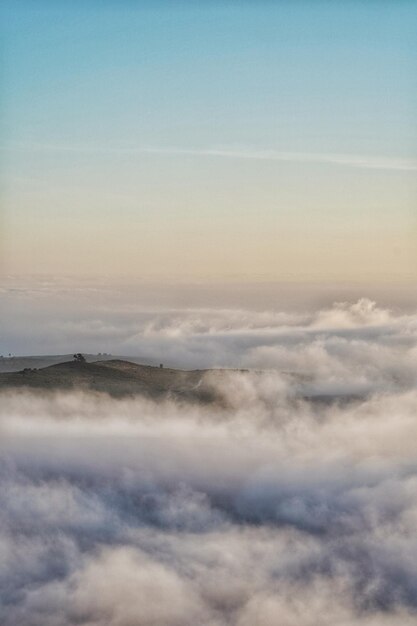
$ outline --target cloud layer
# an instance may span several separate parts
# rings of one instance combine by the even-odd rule
[[[380,305],[371,298],[358,297],[358,289],[340,293],[340,300],[335,302],[328,294],[302,287],[280,286],[213,289],[207,286],[166,286],[147,284],[113,286],[101,283],[46,280],[42,281],[4,281],[1,293],[1,313],[4,324],[1,340],[0,354],[71,354],[75,352],[102,353],[137,357],[142,363],[159,364],[162,360],[167,366],[185,368],[231,367],[266,367],[317,372],[317,359],[336,373],[346,371],[369,376],[372,370],[379,379],[378,364],[380,358],[387,359],[402,370],[410,366],[416,341],[417,324],[416,305],[409,289],[391,294],[391,300],[408,301],[407,306],[393,308],[382,292],[378,293]],[[232,297],[241,294],[241,302]]]
[[[417,624],[417,568],[416,564],[417,464],[416,317],[411,314],[396,315],[365,299],[303,314],[208,311],[168,312],[140,319],[142,347],[182,347],[184,359],[193,354],[270,370],[207,374],[209,382],[228,398],[227,408],[197,407],[166,400],[158,403],[143,399],[113,400],[104,395],[72,393],[38,395],[3,393],[0,404],[0,585],[1,591],[0,620],[4,626],[73,626],[172,626],[190,624],[213,626],[314,626],[405,626]]]
[[[417,624],[417,452],[417,316],[412,310],[394,311],[367,298],[306,308],[255,309],[135,305],[121,288],[118,298],[104,286],[80,288],[74,309],[73,288],[46,283],[30,294],[22,287],[10,297],[21,303],[9,325],[9,334],[30,332],[46,349],[54,344],[92,351],[116,346],[120,353],[142,355],[143,359],[187,367],[222,366],[248,370],[206,374],[207,382],[228,399],[221,407],[198,407],[167,400],[156,402],[142,398],[115,400],[103,394],[65,393],[50,394],[2,393],[0,404],[0,622],[6,626],[73,626],[171,626],[193,624],[212,626],[317,626],[405,626]],[[24,308],[29,299],[34,322],[28,331]]]

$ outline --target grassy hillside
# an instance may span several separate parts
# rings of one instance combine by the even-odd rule
[[[17,356],[4,356],[0,357],[0,373],[5,372],[17,372],[27,368],[43,368],[60,363],[64,363],[72,360],[74,354],[66,354],[62,355],[39,355]],[[138,357],[133,357],[115,356],[108,354],[88,354],[84,353],[85,360],[89,363],[110,360],[127,360],[131,362],[141,364],[145,360]],[[151,363],[149,365],[158,365],[158,363]]]
[[[29,389],[41,392],[48,391],[77,389],[107,393],[114,397],[122,397],[140,395],[150,398],[159,399],[170,397],[188,402],[203,403],[215,403],[225,406],[229,404],[223,391],[228,382],[225,376],[226,372],[238,371],[220,369],[187,371],[139,364],[129,361],[111,358],[107,360],[87,362],[68,361],[36,369],[30,367],[16,372],[0,372],[0,390],[15,389]],[[341,403],[361,401],[366,397],[366,393],[341,394],[336,391],[327,393],[319,392],[309,385],[308,377],[282,371],[279,376],[284,376],[292,387],[294,398],[298,397],[318,405],[336,402]],[[250,374],[261,375],[260,371]]]
[[[154,398],[169,396],[174,396],[179,399],[183,398],[188,401],[209,402],[216,399],[212,388],[205,379],[206,370],[186,371],[142,365],[122,360],[111,360],[79,363],[75,361],[69,361],[38,369],[27,369],[17,372],[7,372],[0,373],[0,389],[15,388],[26,388],[42,390],[84,389],[105,392],[116,397],[139,394]]]

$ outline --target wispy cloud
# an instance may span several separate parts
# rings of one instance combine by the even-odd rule
[[[346,166],[358,168],[392,170],[417,171],[417,160],[393,157],[380,157],[372,155],[364,155],[329,153],[290,152],[271,150],[235,149],[192,149],[170,148],[143,148],[144,152],[167,154],[178,154],[213,157],[287,162],[314,163]]]
[[[175,146],[167,147],[145,146],[122,146],[66,145],[31,143],[29,144],[10,144],[1,146],[0,150],[4,151],[62,152],[102,154],[156,154],[170,156],[189,156],[215,158],[267,161],[343,166],[364,169],[400,171],[417,171],[417,159],[389,156],[382,156],[361,154],[339,153],[301,152],[282,151],[271,149],[254,149],[250,147],[232,148],[223,147],[219,148],[187,148]]]

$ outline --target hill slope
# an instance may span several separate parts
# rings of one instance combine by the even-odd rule
[[[0,372],[0,390],[22,389],[38,390],[39,392],[74,389],[107,393],[114,397],[122,397],[139,395],[154,399],[173,398],[184,401],[201,404],[215,403],[224,406],[229,404],[225,390],[226,374],[239,371],[222,369],[196,370],[188,371],[144,365],[120,359],[112,359],[90,362],[66,361],[38,369],[26,369],[16,372]],[[308,383],[308,378],[292,373],[281,372],[279,376],[284,376],[292,386],[294,398],[298,397],[318,405],[322,404],[356,402],[366,399],[366,392],[341,394],[337,392],[324,393],[315,391]],[[251,375],[262,375],[261,371],[251,371]],[[238,370],[243,373],[249,370]]]
[[[105,392],[116,397],[138,394],[154,398],[172,396],[189,401],[210,402],[217,399],[212,387],[205,381],[206,370],[186,371],[142,365],[122,360],[107,360],[101,361],[80,363],[75,361],[70,361],[53,365],[39,369],[27,369],[17,372],[0,373],[0,389],[21,389],[26,388],[42,390],[56,390],[81,389]]]
[[[65,362],[71,361],[74,353],[61,355],[37,355],[15,356],[5,357],[0,355],[0,373],[7,372],[17,372],[27,368],[43,368]],[[88,363],[112,360],[126,360],[133,363],[142,364],[144,359],[139,356],[136,357],[132,356],[111,355],[106,353],[98,354],[94,354],[82,353]],[[158,365],[158,362],[147,362],[151,365]]]

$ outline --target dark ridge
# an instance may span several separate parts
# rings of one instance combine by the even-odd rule
[[[115,397],[122,397],[140,395],[153,398],[173,397],[191,402],[207,403],[219,400],[209,382],[205,380],[207,370],[186,371],[139,364],[118,359],[90,362],[67,361],[38,369],[34,368],[26,368],[17,372],[0,373],[0,389],[28,389],[46,391],[77,389],[103,392]]]
[[[188,403],[203,404],[215,404],[223,408],[229,405],[225,393],[221,391],[227,373],[236,372],[257,376],[262,375],[262,371],[214,369],[203,370],[182,370],[141,364],[117,358],[89,362],[76,360],[61,362],[41,368],[26,367],[19,371],[0,373],[0,390],[29,389],[42,393],[63,390],[79,390],[105,393],[116,398],[139,396],[155,399],[171,398]],[[293,386],[293,400],[304,400],[316,406],[318,410],[325,405],[334,404],[343,404],[363,401],[366,395],[350,394],[313,394],[305,385],[305,377],[289,373],[281,373]]]

